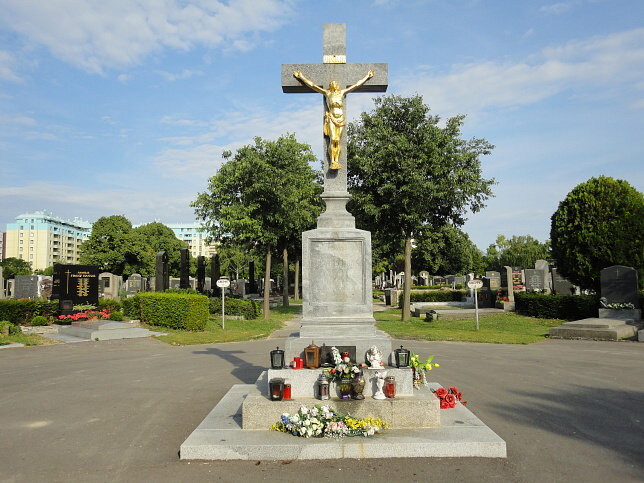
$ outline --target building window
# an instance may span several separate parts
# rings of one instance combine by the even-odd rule
[[[22,224],[20,227],[20,230],[24,230],[24,226]]]
[[[23,251],[23,247],[20,247],[19,250],[19,252],[22,252]]]
[[[30,232],[30,237],[34,237],[34,233],[32,232]]]
[[[22,238],[24,234],[25,233],[20,232],[22,233],[19,233],[19,237],[21,237]]]
[[[34,258],[33,254],[30,254],[30,259],[33,259]]]
[[[34,240],[30,240],[30,244],[34,244]]]
[[[20,240],[19,243],[21,246],[23,244],[23,240]]]

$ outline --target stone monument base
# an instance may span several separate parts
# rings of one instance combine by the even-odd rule
[[[328,347],[349,345],[356,346],[356,362],[366,362],[366,352],[374,345],[382,352],[382,361],[386,364],[393,364],[393,359],[391,358],[392,350],[392,340],[388,335],[380,331],[376,331],[373,336],[355,336],[349,338],[345,336],[328,336],[312,338],[310,337],[300,337],[299,333],[293,334],[286,339],[285,346],[285,354],[286,362],[292,361],[294,357],[303,357],[305,348],[313,342],[318,346],[326,345]]]
[[[602,318],[588,318],[566,323],[557,327],[550,328],[550,337],[554,338],[573,339],[608,340],[614,340],[627,339],[637,337],[638,331],[644,326],[640,321]]]

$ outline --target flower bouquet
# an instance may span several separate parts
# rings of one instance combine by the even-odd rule
[[[462,401],[462,394],[455,386],[450,386],[448,391],[443,386],[433,391],[435,395],[440,401],[440,409],[455,408],[456,402],[460,402],[463,406],[467,405],[467,401]]]
[[[332,408],[326,405],[317,405],[312,408],[301,406],[298,412],[293,415],[285,413],[281,415],[281,421],[271,426],[270,430],[286,432],[296,436],[308,438],[313,437],[323,437],[342,438],[346,436],[361,436],[365,437],[372,436],[382,429],[386,429],[390,427],[388,423],[377,418],[364,418],[358,419],[339,414]]]
[[[439,364],[432,362],[434,357],[433,355],[428,357],[424,362],[421,362],[419,355],[411,352],[410,357],[410,365],[412,368],[414,374],[413,377],[413,384],[416,389],[419,389],[421,385],[427,385],[427,381],[425,373],[427,371],[432,370],[433,367],[440,367]]]
[[[333,356],[335,367],[325,370],[325,375],[332,381],[339,382],[343,379],[349,378],[353,379],[362,377],[363,369],[367,365],[363,364],[351,363],[350,358],[346,356],[343,358],[337,348],[332,347],[332,358]]]

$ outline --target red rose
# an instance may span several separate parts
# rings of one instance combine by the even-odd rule
[[[436,398],[437,397],[443,399],[448,393],[446,389],[442,387],[441,387],[435,391]]]
[[[462,401],[461,404],[465,406],[467,405],[467,401]]]
[[[441,400],[440,403],[440,407],[441,409],[445,409],[449,408],[449,404],[444,400]]]
[[[454,395],[450,393],[444,397],[444,399],[448,404],[453,405],[455,403],[456,399]],[[454,406],[450,406],[452,407]]]
[[[331,373],[329,374],[335,374],[336,371],[335,368],[331,368],[329,372]]]
[[[455,406],[455,402],[451,402],[453,403],[449,403],[449,408],[454,408]]]

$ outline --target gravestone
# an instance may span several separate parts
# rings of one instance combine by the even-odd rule
[[[3,268],[4,267],[0,266],[0,299],[4,299],[5,297],[4,281],[3,274]]]
[[[258,292],[258,288],[256,279],[255,274],[255,264],[254,260],[250,260],[249,263],[249,278],[248,293],[251,294],[257,294]]]
[[[53,280],[53,276],[48,276],[38,275],[38,297],[48,300],[51,298]]]
[[[201,255],[197,257],[197,275],[196,290],[200,293],[204,293],[205,289],[205,257]]]
[[[233,282],[234,286],[235,287],[231,290],[234,295],[244,297],[246,296],[246,280],[244,279],[238,279]]]
[[[485,275],[489,280],[489,286],[490,290],[496,290],[500,289],[502,285],[501,280],[501,273],[497,271],[487,271],[486,270]]]
[[[18,299],[38,299],[38,275],[16,275],[14,278],[14,283],[13,298]]]
[[[465,284],[465,277],[463,276],[455,276],[453,282],[453,283],[457,285],[460,284]]]
[[[186,248],[180,248],[180,289],[186,289],[191,288],[189,278],[190,256],[189,250]]]
[[[504,282],[507,289],[507,295],[510,303],[514,303],[514,295],[513,272],[513,267],[509,266],[504,266],[505,272]],[[503,271],[502,276],[503,278]]]
[[[140,292],[144,290],[143,284],[143,280],[141,274],[136,273],[129,276],[126,282],[126,291],[127,295],[133,295]]]
[[[447,284],[447,280],[445,277],[435,276],[432,280],[432,285],[445,285]]]
[[[88,305],[97,306],[99,293],[99,267],[91,265],[68,265],[56,264],[54,267],[54,276],[52,288],[52,292],[57,293],[61,307],[64,301],[70,301],[74,305]]]
[[[220,277],[221,279],[220,263],[219,254],[214,254],[211,258],[211,279],[215,281],[219,280]]]
[[[168,255],[166,251],[159,251],[156,255],[155,280],[154,291],[159,292],[163,292],[169,288],[169,259]]]
[[[178,289],[180,288],[181,282],[180,278],[176,277],[170,277],[169,282],[169,288],[174,289]]]
[[[573,295],[576,291],[576,287],[559,273],[557,268],[553,268],[552,273],[553,291],[557,294],[568,295]]]
[[[525,269],[525,288],[529,291],[540,291],[546,288],[546,285],[544,273],[542,270],[532,269]]]
[[[549,265],[547,261],[542,259],[535,260],[535,269],[543,272],[544,285],[544,289],[551,293],[552,290],[552,277],[551,277]]]
[[[368,231],[356,229],[354,217],[345,209],[350,197],[347,187],[345,110],[348,92],[385,92],[387,85],[387,64],[346,64],[346,26],[342,24],[325,24],[323,28],[323,64],[282,64],[282,88],[285,93],[322,93],[325,112],[323,130],[325,147],[323,164],[324,190],[321,196],[326,209],[317,219],[317,228],[302,233],[302,279],[303,302],[301,327],[297,337],[289,337],[286,346],[286,357],[299,356],[312,339],[331,345],[356,345],[361,362],[370,345],[377,345],[385,355],[391,351],[391,340],[384,334],[376,331],[372,308],[371,260],[371,235]],[[329,103],[333,103],[333,109],[329,109]]]
[[[425,286],[429,285],[429,272],[425,271],[421,271],[420,274],[421,282],[420,284]]]
[[[601,296],[606,298],[608,303],[632,303],[635,309],[640,309],[638,291],[638,271],[631,267],[616,265],[601,270],[600,274]]]
[[[120,299],[120,292],[122,281],[122,277],[113,274],[109,272],[103,272],[99,274],[99,279],[102,289],[103,297],[113,299]]]
[[[204,289],[206,293],[210,292],[213,288],[212,285],[212,281],[211,277],[205,277],[204,285]]]

